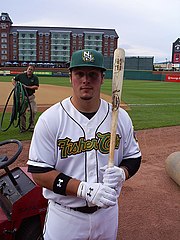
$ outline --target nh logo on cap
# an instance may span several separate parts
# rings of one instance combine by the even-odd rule
[[[83,54],[82,58],[84,62],[94,62],[95,59],[94,58],[93,54],[91,54],[88,50],[87,52],[83,52]]]

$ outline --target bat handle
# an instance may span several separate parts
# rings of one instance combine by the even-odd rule
[[[118,111],[113,111],[112,114],[111,130],[110,142],[109,155],[108,163],[108,167],[113,167],[114,165],[114,154],[116,143],[116,133],[117,125],[118,115]]]
[[[109,168],[110,168],[114,166],[114,161],[110,159],[109,158],[108,167]]]

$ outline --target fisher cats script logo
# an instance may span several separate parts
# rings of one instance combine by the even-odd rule
[[[96,138],[88,139],[87,141],[84,137],[80,137],[78,141],[74,141],[74,143],[71,138],[66,137],[65,139],[58,139],[57,144],[60,151],[61,149],[61,159],[66,158],[69,156],[79,154],[83,152],[94,150],[98,150],[99,151],[103,154],[107,154],[109,153],[110,139],[110,133],[105,133],[103,134],[99,132],[99,133],[96,134]],[[120,140],[121,137],[117,134],[116,137],[115,149],[117,149],[119,148]]]
[[[83,52],[82,58],[84,62],[94,62],[95,58],[94,58],[93,54],[92,54],[88,51],[84,51],[86,52]]]

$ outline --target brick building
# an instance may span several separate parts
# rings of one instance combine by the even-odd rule
[[[32,62],[38,64],[54,64],[60,66],[65,66],[69,63],[71,56],[73,52],[79,49],[87,48],[91,49],[95,49],[103,54],[105,58],[105,63],[106,67],[111,67],[114,50],[117,48],[118,38],[119,38],[115,30],[116,29],[105,29],[87,28],[55,27],[13,26],[13,23],[8,13],[1,13],[0,20],[0,65],[2,66],[10,64],[19,65],[26,63]]]

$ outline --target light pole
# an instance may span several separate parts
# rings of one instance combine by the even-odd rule
[[[168,69],[168,62],[166,57],[166,69]]]

